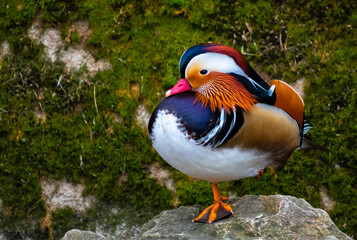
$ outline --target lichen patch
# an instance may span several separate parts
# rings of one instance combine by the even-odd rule
[[[72,25],[73,29],[77,31],[78,35],[78,36],[80,40],[79,44],[84,46],[88,39],[91,34],[91,29],[90,31],[88,21],[84,21],[84,20],[82,21],[78,21],[76,22]]]
[[[132,83],[131,86],[131,91],[134,97],[137,99],[140,97],[140,85],[137,83]]]
[[[306,84],[306,78],[304,77],[299,78],[296,82],[295,82],[291,85],[294,90],[303,98],[305,97],[304,88]]]
[[[322,209],[323,209],[328,212],[329,211],[333,210],[336,204],[336,201],[331,198],[328,194],[328,190],[326,186],[321,186],[319,190],[320,190],[321,200]]]
[[[42,43],[45,47],[45,51],[52,63],[58,60],[62,61],[65,65],[65,69],[64,69],[66,73],[75,72],[81,69],[81,67],[86,66],[90,76],[94,76],[98,71],[109,70],[112,68],[111,64],[107,61],[105,59],[101,59],[97,61],[94,58],[88,51],[84,50],[87,41],[90,35],[91,31],[88,26],[88,21],[79,21],[74,23],[70,29],[77,31],[80,42],[76,48],[72,46],[68,46],[68,48],[65,48],[65,41],[61,39],[61,34],[59,30],[54,28],[46,29],[42,35],[43,28],[42,30],[41,22],[39,17],[37,17],[28,32],[28,35],[31,40],[38,44]]]
[[[171,179],[171,174],[168,170],[163,168],[156,162],[155,162],[149,166],[149,169],[150,177],[156,179],[161,186],[165,186],[172,192],[173,198],[173,204],[174,206],[178,206],[179,202],[176,192],[176,190],[174,182],[172,178]]]
[[[35,104],[34,110],[36,122],[42,123],[42,124],[46,122],[47,118],[47,116],[45,112],[40,103],[36,105]]]
[[[156,162],[149,166],[149,169],[150,177],[156,179],[160,185],[165,186],[170,190],[172,191],[176,191],[175,187],[174,186],[173,180],[169,171],[163,168]]]
[[[44,33],[40,40],[43,45],[45,46],[45,50],[48,56],[52,62],[55,62],[57,59],[58,53],[63,50],[64,45],[60,35],[60,31],[56,29],[47,29]]]
[[[75,210],[80,211],[84,211],[91,206],[95,199],[91,196],[84,197],[82,194],[85,187],[84,184],[76,184],[67,182],[66,180],[56,181],[44,178],[41,181],[42,193],[44,197],[46,204],[51,211],[53,211],[59,208],[69,207]]]
[[[140,126],[146,131],[147,131],[147,127],[149,122],[150,117],[150,113],[149,113],[146,108],[142,103],[141,106],[140,104],[135,112],[134,119],[135,119],[135,123]]]
[[[0,49],[0,62],[1,60],[4,56],[9,55],[11,54],[10,47],[8,41],[5,41],[1,44]]]
[[[38,44],[40,43],[40,39],[42,30],[42,25],[40,17],[40,15],[37,15],[33,23],[28,32],[28,35],[30,39]]]

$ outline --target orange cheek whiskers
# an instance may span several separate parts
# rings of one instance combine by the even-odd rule
[[[251,110],[253,106],[257,101],[254,96],[247,91],[242,84],[237,81],[233,76],[227,74],[221,73],[212,73],[212,80],[203,85],[197,90],[196,97],[196,102],[201,101],[203,106],[205,107],[209,105],[213,112],[217,109],[221,110],[223,106],[230,115],[230,110],[235,110],[236,106],[237,106],[246,111]]]

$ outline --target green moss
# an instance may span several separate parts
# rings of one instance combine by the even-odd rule
[[[0,214],[0,228],[6,229],[6,234],[18,238],[23,234],[37,238],[51,237],[49,229],[41,230],[40,223],[47,212],[41,195],[40,178],[66,179],[73,182],[85,181],[85,195],[93,195],[103,204],[80,214],[68,209],[57,210],[52,216],[53,238],[60,238],[67,230],[76,226],[93,230],[95,218],[104,218],[116,225],[125,220],[126,214],[110,215],[97,215],[109,203],[143,215],[142,221],[165,209],[172,208],[172,193],[149,177],[148,165],[154,161],[171,170],[177,189],[177,196],[182,204],[210,204],[212,196],[210,183],[195,181],[167,166],[153,150],[145,132],[134,123],[133,115],[141,103],[151,112],[162,99],[165,91],[178,80],[178,62],[182,53],[192,45],[210,41],[229,45],[244,51],[252,65],[270,76],[292,83],[302,76],[308,80],[305,92],[306,116],[316,128],[310,134],[315,141],[328,148],[330,152],[296,152],[277,176],[268,171],[259,181],[253,178],[219,184],[223,195],[231,192],[239,194],[288,194],[304,198],[315,207],[321,207],[319,189],[323,185],[328,187],[329,194],[338,204],[329,214],[341,230],[356,237],[357,215],[356,125],[354,120],[356,113],[356,92],[357,79],[355,71],[357,53],[355,49],[357,16],[355,2],[319,1],[281,2],[249,1],[244,2],[230,1],[149,1],[139,2],[88,0],[78,1],[19,0],[0,2],[0,43],[8,40],[12,54],[0,58],[0,197],[7,214]],[[68,46],[77,47],[81,40],[77,31],[71,32],[71,25],[78,20],[88,20],[91,34],[85,48],[97,59],[105,58],[111,62],[112,69],[83,79],[88,70],[85,66],[76,73],[64,73],[63,62],[52,63],[47,59],[42,45],[36,45],[26,35],[36,15],[40,17],[43,27],[58,27],[61,31],[62,40],[69,36]],[[130,88],[139,83],[140,94],[135,96]],[[47,114],[44,120],[35,116],[35,112]],[[122,176],[128,180],[120,182]]]

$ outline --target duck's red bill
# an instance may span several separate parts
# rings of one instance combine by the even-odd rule
[[[190,85],[187,81],[186,79],[180,79],[176,85],[166,92],[166,97],[183,92],[191,90],[191,86]]]

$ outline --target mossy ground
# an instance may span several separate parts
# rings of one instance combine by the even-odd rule
[[[151,112],[164,96],[164,92],[178,80],[178,62],[181,54],[190,46],[209,41],[229,45],[243,52],[254,67],[268,76],[291,83],[302,77],[306,78],[305,94],[306,118],[316,127],[310,134],[316,142],[328,148],[330,152],[295,152],[277,176],[268,171],[260,180],[246,179],[219,184],[223,193],[231,192],[239,194],[287,194],[304,198],[315,207],[321,207],[320,186],[327,186],[330,196],[338,202],[329,214],[340,229],[351,236],[357,236],[357,179],[356,148],[357,130],[356,119],[357,7],[353,1],[287,1],[283,2],[249,1],[203,1],[173,0],[151,1],[89,0],[76,1],[28,0],[0,2],[0,42],[8,41],[12,53],[0,59],[0,197],[4,211],[0,212],[0,228],[15,239],[25,235],[40,238],[61,238],[65,231],[73,227],[91,228],[90,222],[99,215],[92,209],[83,217],[68,209],[62,209],[52,214],[53,230],[41,228],[40,222],[46,215],[46,206],[41,194],[40,178],[44,177],[78,182],[84,179],[86,185],[85,194],[94,195],[102,202],[128,206],[144,214],[146,219],[163,210],[172,208],[172,193],[149,177],[147,165],[157,160],[172,172],[181,204],[209,204],[212,199],[210,184],[202,181],[195,181],[169,167],[153,150],[145,132],[134,124],[133,115],[139,104],[144,104]],[[83,84],[82,74],[88,70],[84,67],[80,72],[64,74],[64,64],[58,61],[53,63],[46,58],[43,47],[32,42],[28,37],[28,30],[37,15],[45,26],[60,28],[64,40],[69,34],[69,45],[76,45],[79,41],[78,33],[69,31],[70,26],[77,20],[88,20],[91,34],[86,47],[97,59],[106,58],[111,64],[113,69],[96,74]],[[35,109],[40,106],[46,114],[45,122],[35,118]],[[140,95],[135,97],[131,90],[131,84],[140,84]],[[118,180],[124,173],[128,180],[119,186]],[[62,88],[57,87],[57,81],[62,76]],[[119,116],[123,121],[115,122],[113,116]]]

